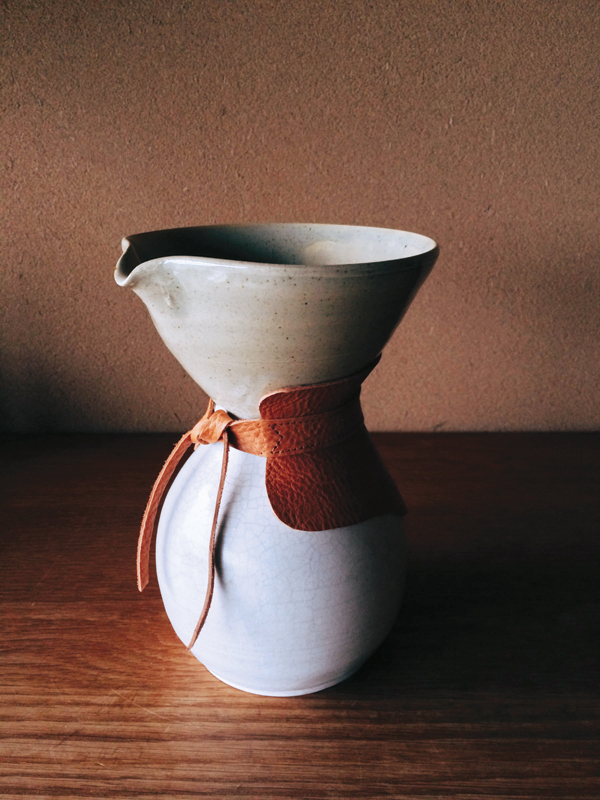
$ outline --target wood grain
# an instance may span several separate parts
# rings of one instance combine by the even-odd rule
[[[256,697],[230,688],[211,677],[177,639],[163,611],[155,578],[143,596],[135,588],[135,555],[137,530],[149,489],[176,437],[127,435],[6,437],[1,445],[3,506],[0,540],[0,798],[46,798],[392,798],[598,798],[600,794],[599,590],[600,538],[600,436],[588,434],[380,434],[374,439],[407,501],[411,561],[405,602],[394,631],[365,667],[350,680],[316,695],[286,699]]]

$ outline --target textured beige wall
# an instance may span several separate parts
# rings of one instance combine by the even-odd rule
[[[599,387],[598,160],[598,0],[522,0],[281,1],[111,2],[3,2],[2,199],[2,426],[10,430],[181,430],[197,419],[205,398],[161,344],[139,299],[115,286],[112,276],[122,234],[164,227],[234,221],[316,221],[400,227],[433,236],[443,248],[438,264],[364,389],[364,403],[369,427],[382,430],[589,429],[600,423]]]

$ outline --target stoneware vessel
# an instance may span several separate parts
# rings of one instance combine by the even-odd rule
[[[163,341],[186,370],[220,407],[238,419],[257,419],[261,397],[282,388],[322,383],[355,374],[377,359],[437,257],[437,245],[429,238],[405,231],[349,226],[294,224],[195,227],[145,233],[126,237],[114,277],[120,286],[130,288],[143,300]],[[405,547],[401,515],[386,513],[349,526],[318,532],[292,529],[275,517],[265,487],[265,458],[231,448],[220,511],[214,595],[206,621],[191,651],[219,679],[236,688],[263,695],[290,696],[314,692],[339,682],[358,669],[391,630],[401,602],[405,567]],[[181,468],[164,501],[157,533],[156,566],[164,605],[174,629],[185,644],[190,640],[205,596],[210,531],[220,477],[223,443],[200,446]]]

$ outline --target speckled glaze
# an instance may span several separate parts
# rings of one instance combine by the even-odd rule
[[[275,225],[211,226],[141,234],[125,238],[115,277],[119,285],[131,288],[143,299],[165,344],[194,379],[222,407],[241,418],[257,418],[260,396],[283,387],[316,383],[347,376],[371,363],[384,347],[438,254],[433,240],[413,233],[376,228],[323,225]]]
[[[373,361],[388,340],[438,254],[433,240],[406,232],[346,226],[279,225],[217,226],[140,234],[123,240],[123,252],[115,276],[119,285],[133,288],[146,304],[163,340],[193,378],[228,412],[242,418],[257,418],[260,396],[283,387],[322,382],[353,374]],[[390,631],[401,601],[405,567],[405,546],[401,517],[387,514],[355,525],[317,533],[292,530],[275,518],[265,490],[265,459],[232,449],[221,507],[215,591],[208,618],[191,652],[218,678],[236,688],[263,695],[288,696],[314,692],[343,680],[362,664]],[[178,636],[187,644],[197,621],[207,588],[209,536],[221,469],[222,443],[199,448],[182,468],[166,497],[159,523],[156,554],[158,578],[166,611]]]

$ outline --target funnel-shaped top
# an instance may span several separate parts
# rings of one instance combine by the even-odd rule
[[[157,231],[126,237],[114,277],[119,285],[132,288],[145,303],[164,342],[186,370],[219,405],[240,418],[258,418],[259,397],[278,388],[329,381],[355,373],[373,361],[382,350],[435,261],[438,251],[435,241],[417,234],[380,228],[300,224],[273,224],[269,225],[212,226]]]

